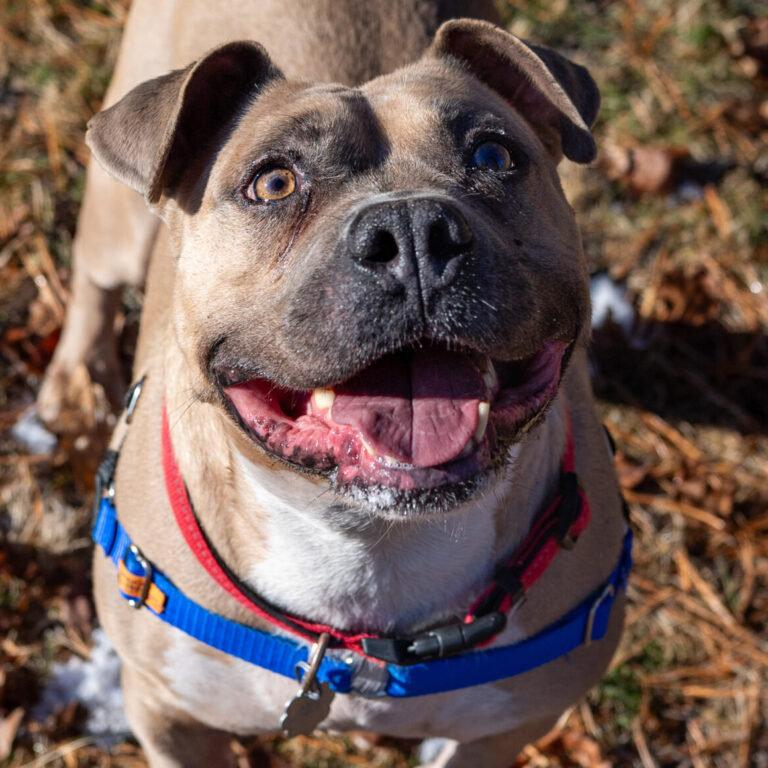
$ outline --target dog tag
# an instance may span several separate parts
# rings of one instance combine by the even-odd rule
[[[291,737],[299,735],[310,735],[315,729],[328,715],[334,695],[327,682],[318,683],[316,690],[306,691],[300,690],[287,704],[283,715],[281,719],[280,724],[286,736]]]
[[[296,665],[295,673],[300,686],[293,698],[286,704],[280,725],[287,736],[308,735],[326,718],[330,710],[331,703],[335,695],[327,682],[318,682],[316,677],[330,640],[329,633],[322,633],[311,649],[308,662],[300,662]]]

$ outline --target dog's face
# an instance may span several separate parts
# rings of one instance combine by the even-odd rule
[[[197,369],[201,397],[218,402],[254,443],[298,469],[326,474],[337,489],[359,499],[386,488],[390,511],[416,506],[443,510],[468,497],[502,463],[506,449],[538,419],[556,393],[571,347],[589,323],[587,278],[577,228],[555,172],[561,152],[582,161],[595,151],[582,116],[592,122],[597,95],[587,73],[545,50],[549,69],[515,38],[479,22],[452,22],[442,28],[430,52],[416,64],[358,88],[286,82],[258,48],[244,44],[215,51],[193,71],[173,74],[176,99],[142,179],[122,175],[162,208],[180,252],[172,308],[177,337],[190,366]],[[92,126],[91,143],[100,159],[116,154],[104,141],[105,123]],[[260,86],[249,93],[242,84],[251,77]]]

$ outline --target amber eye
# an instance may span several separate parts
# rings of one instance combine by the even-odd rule
[[[283,199],[289,196],[297,189],[297,177],[290,169],[279,167],[273,167],[259,173],[248,188],[246,193],[249,199],[257,201],[274,201]]]
[[[511,170],[514,166],[510,153],[507,148],[496,142],[488,141],[478,144],[475,148],[471,159],[471,163],[474,167],[498,172]]]

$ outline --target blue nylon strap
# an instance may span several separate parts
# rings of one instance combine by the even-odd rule
[[[511,677],[541,666],[574,650],[585,642],[590,613],[594,615],[590,640],[599,641],[606,634],[612,606],[618,591],[625,586],[631,565],[632,532],[628,529],[617,566],[606,582],[593,594],[565,616],[535,636],[514,645],[469,652],[447,658],[406,667],[387,665],[388,677],[385,694],[394,697],[413,697],[469,687]],[[309,648],[288,638],[252,628],[210,612],[181,593],[163,573],[153,570],[153,582],[166,596],[165,610],[160,613],[144,606],[162,620],[216,649],[283,676],[294,678],[296,663],[308,660]],[[122,560],[133,574],[143,576],[143,569],[130,552],[131,540],[117,518],[116,508],[109,498],[102,498],[94,526],[93,539],[116,565]],[[353,666],[330,656],[324,656],[316,679],[328,683],[335,692],[348,693],[352,690]],[[609,595],[606,590],[609,584],[614,588]]]
[[[143,606],[164,621],[216,649],[286,677],[295,678],[296,663],[308,661],[309,647],[284,637],[249,627],[211,612],[182,594],[163,573],[153,569],[153,582],[167,597],[163,613],[154,612],[148,605]],[[129,551],[131,539],[118,520],[115,505],[107,498],[103,497],[94,526],[93,539],[116,565],[123,559],[129,571],[137,575],[143,575],[143,570]],[[343,693],[350,690],[352,672],[350,666],[327,655],[322,661],[317,677],[320,682],[328,682],[335,691]]]
[[[399,697],[423,695],[478,685],[512,677],[539,667],[569,653],[585,643],[590,613],[600,597],[604,596],[595,609],[589,639],[592,642],[602,639],[607,631],[612,606],[619,589],[625,586],[631,566],[632,531],[627,529],[618,565],[605,583],[577,607],[556,622],[529,639],[512,645],[465,653],[453,657],[407,667],[390,666],[386,695]],[[613,587],[613,592],[605,593],[609,584]]]

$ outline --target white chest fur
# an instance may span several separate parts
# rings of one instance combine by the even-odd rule
[[[341,628],[370,630],[386,633],[406,631],[464,611],[488,579],[493,567],[525,535],[532,517],[553,490],[550,478],[557,477],[563,424],[560,409],[555,407],[535,435],[510,451],[506,473],[491,480],[483,491],[449,517],[399,520],[387,520],[354,510],[334,508],[316,486],[286,469],[266,469],[237,456],[236,480],[239,498],[244,499],[242,525],[247,526],[249,503],[260,509],[259,552],[243,569],[249,584],[269,600],[298,615]]]

